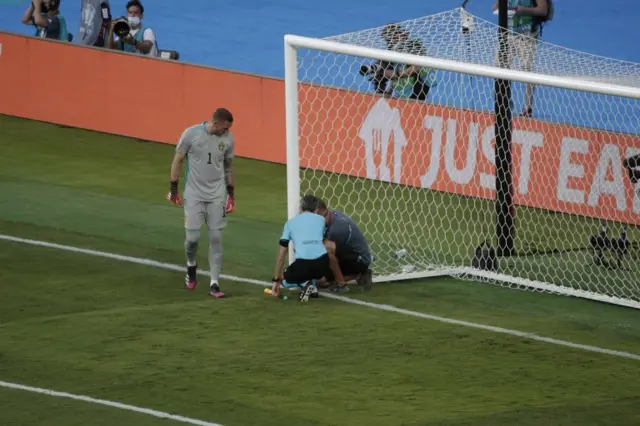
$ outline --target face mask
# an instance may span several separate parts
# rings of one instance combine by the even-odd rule
[[[128,17],[128,22],[131,27],[138,27],[140,24],[140,18],[138,17]]]

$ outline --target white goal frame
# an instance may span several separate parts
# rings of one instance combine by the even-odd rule
[[[475,76],[490,78],[577,91],[635,99],[640,99],[640,88],[610,84],[576,78],[547,75],[523,71],[421,56],[342,43],[326,40],[287,34],[284,38],[286,143],[286,166],[288,219],[299,213],[301,179],[299,151],[298,49],[308,49],[398,63],[410,64],[423,67]],[[383,282],[439,276],[458,276],[462,275],[499,281],[548,292],[583,298],[640,309],[640,302],[573,288],[467,267],[456,267],[433,271],[416,272],[375,277],[374,281]],[[293,249],[290,245],[289,262],[294,260]]]

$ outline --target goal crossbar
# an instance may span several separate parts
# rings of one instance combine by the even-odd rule
[[[298,67],[298,49],[307,49],[390,62],[409,64],[434,69],[493,79],[497,79],[603,95],[640,100],[640,88],[587,80],[580,78],[557,76],[431,57],[415,55],[333,41],[287,34],[284,38],[285,77],[286,144],[287,164],[287,202],[289,219],[299,213],[299,206],[301,182],[299,150],[299,109],[298,92],[299,88]],[[560,294],[640,309],[640,302],[599,293],[545,282],[467,267],[433,267],[429,270],[376,276],[373,281],[380,282],[426,278],[439,276],[472,277],[499,281],[544,292]],[[293,248],[290,247],[290,263],[294,258]]]
[[[619,97],[640,99],[640,88],[568,78],[566,77],[546,75],[523,71],[462,62],[425,56],[414,55],[379,49],[347,44],[338,42],[294,35],[284,35],[285,47],[296,49],[303,48],[353,56],[357,56],[384,61],[406,63],[418,66],[461,73],[475,76],[514,81],[531,84]],[[285,71],[288,69],[285,62]]]

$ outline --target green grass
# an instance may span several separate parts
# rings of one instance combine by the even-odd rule
[[[637,425],[640,420],[640,362],[356,306],[324,298],[305,305],[263,297],[260,286],[223,281],[228,300],[208,300],[204,287],[191,294],[183,290],[181,273],[52,249],[0,241],[0,380],[102,398],[233,426],[240,425],[569,425]],[[182,210],[165,204],[172,147],[0,116],[0,192],[0,233],[147,258],[177,264],[184,263]],[[437,315],[504,327],[606,348],[640,353],[640,318],[634,310],[574,299],[444,278],[375,286],[372,292],[351,297]],[[224,234],[224,273],[249,278],[269,280],[286,209],[284,167],[240,158],[236,162],[238,205]],[[152,425],[172,422],[106,407],[0,388],[3,424],[28,425],[124,424]],[[201,250],[201,264],[206,265],[206,250]]]
[[[413,187],[371,181],[363,178],[358,179],[305,169],[301,184],[302,190],[321,194],[329,204],[339,206],[360,223],[371,240],[371,247],[377,256],[376,271],[382,275],[400,274],[403,265],[409,263],[420,269],[469,266],[475,248],[485,240],[495,241],[495,201],[450,194]],[[621,225],[591,218],[518,205],[516,219],[517,228],[515,246],[518,256],[501,259],[498,273],[640,301],[640,251],[636,246],[631,248],[624,263],[625,269],[610,270],[594,266],[589,243],[591,236],[598,233],[603,222],[609,227],[612,236],[616,236]],[[631,241],[640,241],[640,227],[630,226],[628,236]],[[409,255],[399,261],[391,255],[399,248],[408,249]]]

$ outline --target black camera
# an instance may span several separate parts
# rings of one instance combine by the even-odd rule
[[[114,32],[119,38],[123,38],[125,37],[130,33],[131,29],[129,25],[128,20],[126,17],[120,17],[114,21]]]
[[[375,93],[383,93],[386,91],[386,87],[389,79],[383,75],[387,69],[393,69],[393,63],[383,61],[379,61],[370,65],[362,65],[360,68],[359,74],[363,76],[368,77],[374,87]]]

